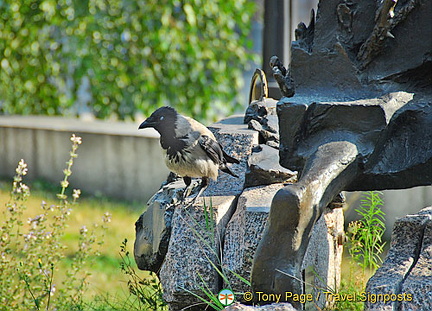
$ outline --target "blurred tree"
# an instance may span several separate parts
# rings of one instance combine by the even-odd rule
[[[89,109],[99,118],[105,118],[114,114],[123,119],[132,116],[138,111],[148,114],[160,105],[171,105],[200,119],[215,119],[218,113],[229,113],[234,110],[236,93],[241,86],[243,69],[253,56],[247,52],[248,38],[255,2],[246,0],[193,0],[189,1],[169,0],[8,0],[0,2],[0,114],[75,114],[81,109]]]

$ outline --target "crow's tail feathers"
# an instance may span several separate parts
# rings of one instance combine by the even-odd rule
[[[236,159],[230,156],[222,149],[223,156],[227,163],[231,163],[238,164],[240,163],[239,160]]]
[[[226,165],[221,165],[220,168],[220,170],[231,175],[232,176],[238,178],[238,175],[237,175],[230,170]]]
[[[239,164],[240,162],[240,161],[230,156],[222,149],[223,159],[223,163],[220,167],[221,171],[222,171],[229,174],[234,177],[238,178],[238,176],[230,170],[226,164],[226,163],[230,163]]]

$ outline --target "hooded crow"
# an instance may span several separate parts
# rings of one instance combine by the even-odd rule
[[[201,186],[197,195],[193,200],[194,203],[207,187],[209,183],[209,179],[216,180],[218,176],[218,169],[235,177],[239,177],[228,168],[227,163],[240,163],[237,159],[233,158],[225,153],[213,134],[208,128],[194,119],[181,115],[172,107],[165,106],[158,109],[151,114],[150,117],[140,124],[139,129],[147,128],[151,127],[160,133],[160,142],[161,146],[165,152],[165,162],[169,170],[182,177],[186,185],[183,200],[187,195],[187,190],[192,182],[191,178],[201,178]]]

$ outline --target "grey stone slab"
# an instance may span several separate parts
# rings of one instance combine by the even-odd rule
[[[339,288],[341,277],[341,267],[343,250],[343,246],[340,241],[344,231],[344,217],[342,208],[331,208],[327,207],[319,220],[315,223],[302,265],[302,269],[311,269],[310,281],[306,275],[306,281],[314,286],[305,292],[311,293],[314,298],[319,297],[314,303],[321,308],[325,307],[330,308],[332,302],[325,299],[324,291],[335,291]],[[339,205],[342,203],[336,203]]]
[[[191,295],[188,291],[194,292],[202,297],[206,297],[202,289],[207,287],[216,295],[219,290],[219,276],[213,265],[219,265],[220,241],[227,222],[233,213],[235,196],[215,196],[200,198],[195,205],[191,205],[187,207],[180,206],[175,209],[172,219],[172,229],[167,253],[159,274],[160,280],[164,290],[163,297],[173,311],[195,304],[200,301]],[[209,204],[213,209],[212,221],[208,221],[205,215],[211,215]],[[207,206],[207,212],[204,211],[204,200]]]
[[[422,247],[419,258],[414,267],[410,272],[408,276],[403,283],[401,294],[405,295],[406,299],[401,302],[401,310],[432,310],[432,219],[427,223],[422,240]]]
[[[185,185],[182,180],[177,180],[162,187],[149,201],[147,210],[140,216],[135,225],[136,237],[134,245],[134,256],[139,269],[144,270],[148,270],[158,273],[166,254],[171,234],[172,223],[172,219],[175,207],[182,198]],[[195,181],[195,186],[199,184]]]
[[[421,294],[422,290],[418,291],[415,286],[406,286],[405,281],[409,284],[423,284],[427,289],[428,283],[423,283],[424,280],[429,280],[430,276],[423,280],[422,274],[430,270],[428,268],[431,266],[429,248],[428,246],[423,246],[424,251],[420,252],[421,246],[430,243],[430,239],[427,235],[430,235],[430,229],[426,232],[427,225],[430,223],[432,218],[429,210],[423,210],[417,214],[413,215],[408,215],[397,220],[394,226],[392,234],[390,249],[388,254],[382,265],[369,280],[366,287],[366,291],[373,295],[384,297],[384,295],[401,295],[410,293],[413,294],[413,301],[423,301],[427,298]],[[365,310],[396,310],[402,302],[397,299],[391,299],[383,302],[384,298],[377,301],[366,301],[365,306]],[[423,268],[424,264],[429,267],[424,270]],[[426,233],[426,242],[423,240]],[[403,304],[408,303],[406,300]],[[405,300],[409,299],[405,296]],[[415,289],[413,293],[412,289]]]
[[[245,189],[238,199],[237,208],[227,227],[222,256],[223,267],[228,271],[230,285],[235,291],[242,292],[250,291],[251,288],[234,275],[238,274],[247,280],[250,280],[250,274],[255,252],[263,233],[270,209],[271,202],[276,192],[284,186],[283,184],[273,184],[269,185],[250,188]]]
[[[247,167],[247,161],[252,151],[252,147],[258,143],[258,132],[248,129],[247,125],[243,124],[243,116],[232,116],[211,125],[209,128],[214,134],[226,153],[240,161],[239,164],[230,165],[230,169],[240,177],[236,178],[224,173],[220,173],[217,182],[211,181],[209,186],[205,193],[206,196],[217,195],[239,195],[243,190],[245,178],[245,174]]]

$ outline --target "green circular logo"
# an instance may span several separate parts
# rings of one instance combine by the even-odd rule
[[[228,306],[232,304],[234,302],[235,298],[234,294],[231,290],[227,289],[222,289],[218,294],[218,299],[223,306]]]

